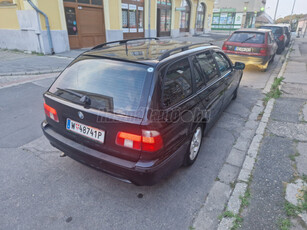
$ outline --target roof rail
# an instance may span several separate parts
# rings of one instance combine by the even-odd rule
[[[121,44],[125,44],[130,41],[145,40],[159,40],[159,38],[154,37],[151,37],[147,38],[139,38],[131,39],[121,40],[109,42],[100,44],[96,46],[91,49],[92,50],[96,49],[101,48],[107,45],[117,43]]]
[[[162,54],[158,59],[160,61],[170,56],[171,56],[172,53],[179,50],[182,52],[183,51],[189,50],[191,47],[199,45],[213,45],[213,43],[193,43],[195,44],[191,44],[179,47],[172,49],[169,50]]]

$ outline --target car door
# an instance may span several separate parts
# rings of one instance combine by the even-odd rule
[[[271,40],[270,33],[266,33],[267,40],[266,45],[267,43],[267,54],[269,57],[269,59],[272,55],[273,57],[273,41]]]
[[[196,86],[197,94],[202,104],[202,113],[210,127],[218,117],[219,112],[222,106],[223,100],[223,94],[225,90],[224,78],[221,77],[218,70],[217,65],[210,50],[204,52],[196,54],[192,59],[194,74],[194,78],[198,75],[203,76],[206,82],[202,83],[200,81],[199,85],[196,81]]]
[[[272,32],[269,32],[268,35],[269,39],[270,37],[271,43],[271,55],[275,55],[276,52],[278,47],[276,42],[274,38],[274,36]]]
[[[162,94],[161,109],[164,122],[158,122],[157,127],[161,125],[160,130],[163,137],[165,147],[169,152],[173,152],[183,145],[191,132],[191,124],[197,115],[196,107],[199,102],[198,98],[193,92],[192,73],[189,58],[186,57],[170,64],[162,74]]]
[[[225,54],[221,52],[217,51],[213,51],[213,56],[217,64],[218,69],[220,73],[221,79],[224,83],[225,87],[223,95],[223,103],[222,107],[226,106],[229,103],[233,96],[233,94],[238,84],[239,79],[236,73],[233,69],[231,62]]]

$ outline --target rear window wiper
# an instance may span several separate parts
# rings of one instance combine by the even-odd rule
[[[241,43],[245,43],[247,41],[255,37],[256,37],[256,35],[252,35],[254,36],[249,37],[241,42]]]
[[[75,92],[74,90],[68,89],[56,88],[59,90],[73,95],[80,98],[80,102],[84,103],[86,105],[91,105],[91,99],[86,95]]]

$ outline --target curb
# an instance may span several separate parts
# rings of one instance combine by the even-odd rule
[[[203,205],[192,222],[192,228],[197,229],[216,229],[220,230],[231,229],[234,225],[235,217],[228,218],[223,216],[219,222],[218,217],[225,211],[231,211],[234,215],[239,214],[241,203],[240,197],[244,195],[248,187],[248,183],[258,154],[258,150],[262,140],[275,100],[276,99],[270,99],[264,109],[263,100],[258,100],[256,104],[252,109],[241,134],[237,140],[225,162],[217,178],[207,196]],[[292,43],[289,49],[282,67],[277,76],[278,77],[282,76],[285,70],[293,43]],[[273,77],[272,81],[268,80],[267,84],[262,92],[265,94],[270,91],[273,82],[276,75],[272,74]],[[259,122],[258,118],[259,114],[263,112],[263,116]]]
[[[231,211],[234,215],[238,215],[242,203],[240,197],[244,195],[247,190],[249,180],[252,175],[252,171],[258,155],[258,151],[264,135],[266,127],[269,121],[269,120],[275,101],[274,97],[268,101],[264,111],[262,118],[256,131],[256,135],[255,135],[249,148],[244,162],[241,170],[237,180],[238,182],[235,187],[229,200],[226,209],[227,211]],[[218,226],[218,230],[232,229],[234,225],[234,218],[230,218],[224,217],[221,221]],[[289,48],[285,59],[281,69],[276,77],[278,78],[282,77],[285,71],[288,61],[294,42],[293,41]],[[263,91],[264,95],[269,92],[273,82],[275,78],[273,78],[273,81],[268,81]],[[281,85],[278,87],[281,88]]]
[[[49,70],[43,70],[35,71],[21,72],[5,73],[0,73],[0,77],[5,76],[13,76],[30,75],[37,75],[41,74],[56,73],[62,72],[65,69],[63,68],[57,68],[59,69]]]

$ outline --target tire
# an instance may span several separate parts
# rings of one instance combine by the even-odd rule
[[[240,78],[239,82],[236,89],[235,90],[233,94],[232,100],[235,100],[237,97],[238,91],[240,84],[241,81],[243,76],[243,72]]]
[[[201,147],[203,135],[203,125],[199,124],[195,129],[191,138],[190,141],[189,147],[186,153],[183,164],[185,166],[189,166],[193,164],[197,158],[198,155]]]
[[[235,100],[237,97],[239,85],[238,85],[233,94],[232,100]]]
[[[277,52],[277,54],[282,54],[283,50],[284,52],[285,46],[284,45],[280,47],[278,47]]]

